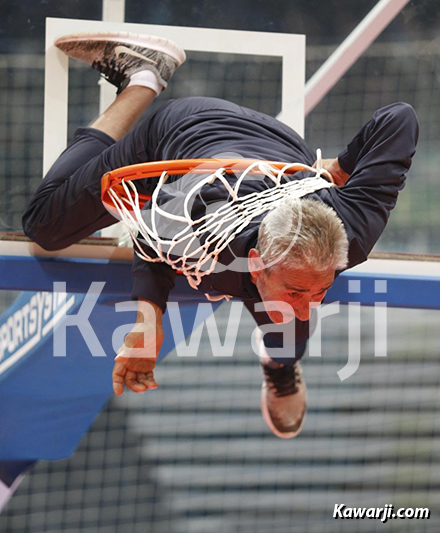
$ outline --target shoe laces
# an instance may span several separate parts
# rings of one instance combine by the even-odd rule
[[[122,65],[113,58],[109,59],[105,58],[102,60],[96,60],[92,63],[92,67],[100,72],[102,77],[103,77],[110,83],[114,85],[120,89],[123,84],[127,79],[126,73],[127,65]]]
[[[272,367],[268,365],[263,365],[263,370],[266,380],[267,387],[274,392],[277,397],[283,397],[297,393],[299,389],[299,386],[302,382],[302,373],[298,364],[292,365],[281,365],[276,367]]]

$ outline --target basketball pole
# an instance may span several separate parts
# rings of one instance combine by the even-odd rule
[[[380,0],[376,5],[311,78],[306,84],[305,95],[305,115],[306,117],[328,93],[354,63],[406,5],[410,0]]]

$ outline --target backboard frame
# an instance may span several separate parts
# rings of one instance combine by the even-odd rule
[[[46,18],[46,25],[44,123],[43,174],[46,173],[67,144],[68,112],[68,58],[53,45],[54,40],[61,35],[83,32],[97,32],[120,31],[152,34],[172,39],[187,51],[191,51],[278,57],[282,59],[282,78],[281,111],[279,118],[303,136],[304,132],[305,51],[305,35],[215,29],[100,21],[74,19]]]

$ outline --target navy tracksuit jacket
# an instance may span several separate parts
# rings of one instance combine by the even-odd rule
[[[103,132],[89,128],[79,128],[73,141],[54,164],[38,189],[23,216],[24,232],[48,251],[64,248],[97,231],[116,222],[100,201],[100,182],[103,174],[118,167],[149,161],[195,158],[214,158],[231,152],[246,158],[314,164],[315,157],[302,138],[290,128],[271,117],[220,99],[195,97],[169,101],[117,142]],[[415,151],[418,135],[418,123],[413,107],[404,103],[397,103],[378,110],[339,156],[339,164],[351,177],[343,188],[323,189],[308,196],[332,207],[343,222],[349,241],[349,268],[365,261],[384,229],[391,211],[396,204],[398,193],[404,186],[406,174]],[[168,295],[174,284],[175,271],[164,263],[148,263],[135,256],[133,267],[133,297],[153,301],[165,309]],[[262,300],[248,273],[225,271],[204,277],[199,290],[213,295],[228,294],[242,299],[260,326],[271,322],[266,312],[255,312],[254,304]],[[228,253],[243,258],[256,243],[260,218],[239,234],[220,258],[223,264],[228,264]],[[313,326],[295,319],[296,348],[285,346],[286,354],[302,357]],[[212,185],[207,185],[201,190],[199,209],[206,204],[227,199],[227,191],[218,180]],[[264,341],[268,349],[283,347],[283,329],[292,325],[273,325],[274,332],[265,334]],[[271,181],[261,180],[245,181],[241,195],[271,187]],[[152,192],[158,180],[145,180],[139,187],[145,192]],[[308,173],[295,173],[291,179],[303,179]]]

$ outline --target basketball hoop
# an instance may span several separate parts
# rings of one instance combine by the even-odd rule
[[[245,159],[186,159],[145,163],[123,167],[107,173],[102,178],[102,200],[107,209],[126,225],[137,249],[136,254],[147,262],[164,262],[185,275],[191,287],[196,289],[204,276],[212,273],[218,261],[218,256],[240,232],[246,228],[254,218],[273,209],[287,197],[300,198],[321,189],[334,187],[331,174],[321,167],[321,153],[317,151],[317,169],[304,164]],[[170,175],[200,175],[183,200],[182,215],[166,211],[158,203],[159,194]],[[191,219],[189,202],[206,185],[213,184],[215,180],[220,180],[231,198],[215,210],[196,220]],[[240,187],[245,179],[253,176],[268,178],[274,185],[262,191],[239,196]],[[170,222],[180,223],[179,229],[170,239],[159,235],[157,227],[157,217]],[[160,178],[151,196],[139,193],[134,184],[135,180]],[[286,179],[297,171],[313,172],[314,176],[298,180]],[[155,257],[148,255],[139,242],[139,236],[156,253]],[[143,208],[149,201],[150,225],[146,223]],[[236,181],[233,185],[226,179],[227,174],[236,176]],[[204,235],[209,235],[202,244],[197,240]]]

